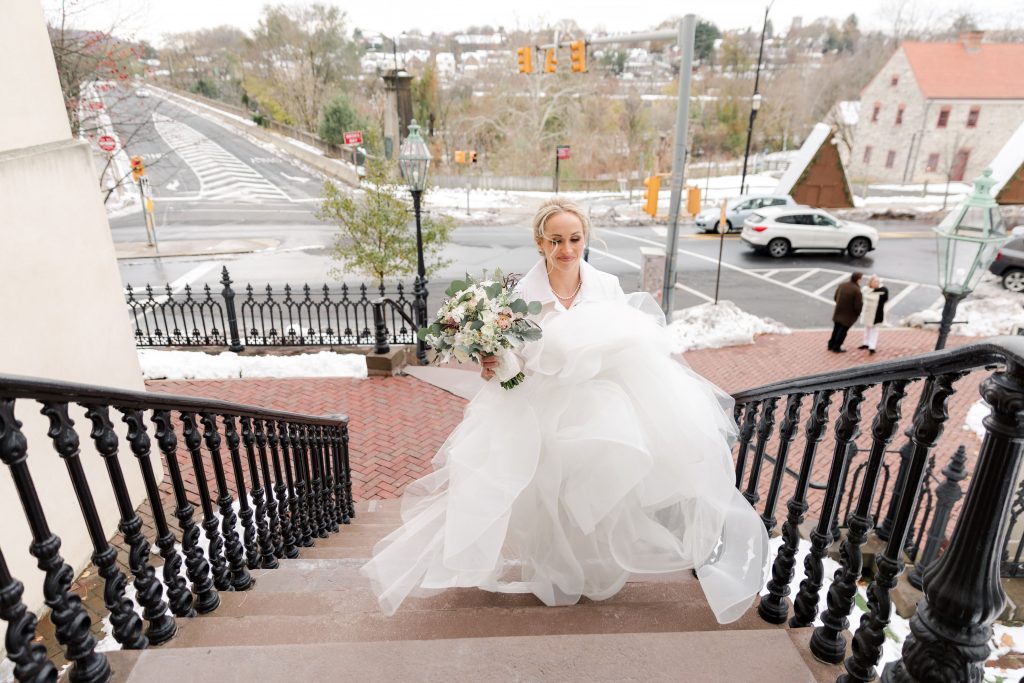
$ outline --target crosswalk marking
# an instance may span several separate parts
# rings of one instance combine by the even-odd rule
[[[791,285],[795,285],[812,276],[820,272],[820,269],[812,269],[788,282]],[[772,276],[770,274],[766,273],[767,278]]]
[[[192,127],[154,111],[152,116],[155,129],[171,149],[175,151],[200,180],[200,199],[221,200],[230,199],[234,200],[260,202],[265,200],[290,201],[288,195],[252,168],[218,144]]]
[[[821,295],[825,292],[831,289],[842,282],[849,279],[850,275],[845,273],[844,273],[820,287],[812,292],[816,295]]]

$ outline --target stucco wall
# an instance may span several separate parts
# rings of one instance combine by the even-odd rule
[[[877,182],[890,183],[943,183],[959,149],[970,150],[963,181],[970,182],[989,164],[1024,118],[1024,100],[926,100],[920,91],[905,53],[900,48],[864,90],[861,99],[860,113],[848,166],[849,176],[853,183]],[[966,127],[970,108],[981,107],[976,128]],[[951,109],[946,128],[937,128],[940,110],[947,106]],[[931,154],[939,155],[936,170],[928,171],[928,159]],[[880,104],[879,120],[871,122],[875,102]],[[896,124],[897,111],[901,103],[905,106],[901,124]],[[895,152],[892,168],[885,167],[889,151]],[[864,162],[864,151],[867,146],[872,146],[870,161]],[[897,86],[891,85],[892,76],[898,76]]]
[[[139,390],[145,389],[130,331],[111,237],[88,144],[71,139],[52,57],[38,0],[8,0],[4,5],[4,21],[0,23],[0,93],[18,92],[0,107],[0,253],[4,269],[0,278],[0,372]],[[53,452],[38,404],[19,400],[15,409],[28,441],[28,463],[50,527],[62,540],[61,554],[77,572],[88,563],[92,550],[64,462]],[[31,536],[8,468],[0,464],[0,544],[12,573],[26,585],[25,601],[34,611],[42,608],[42,576],[28,552]],[[119,515],[103,462],[93,449],[83,410],[71,410],[83,447],[81,456],[105,530],[112,536]],[[120,415],[111,416],[122,437],[121,461],[135,505],[143,501],[144,491],[137,463],[124,444]],[[163,473],[158,457],[153,460],[156,472]],[[0,644],[6,626],[0,621]]]

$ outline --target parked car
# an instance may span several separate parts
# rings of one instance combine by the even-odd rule
[[[754,211],[771,206],[796,206],[796,203],[790,195],[775,195],[753,196],[747,195],[730,201],[727,205],[727,225],[729,230],[742,230],[743,223]],[[717,232],[721,213],[720,208],[715,208],[700,213],[695,220],[696,227],[701,231],[709,233]]]
[[[1024,236],[1015,236],[1003,245],[997,252],[995,258],[989,267],[989,271],[1002,278],[1002,284],[1008,290],[1015,292],[1024,292]]]
[[[134,92],[135,96],[139,98],[146,98],[150,97],[151,93],[149,89],[143,87],[139,87]]]
[[[824,210],[798,206],[794,207],[770,207],[752,214],[744,222],[741,239],[757,251],[765,251],[774,258],[781,258],[798,249],[833,250],[846,251],[852,258],[860,258],[877,247],[879,232],[870,226],[836,218]]]

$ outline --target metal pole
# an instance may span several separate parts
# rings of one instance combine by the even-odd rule
[[[558,149],[556,145],[556,159],[554,179],[554,193],[558,194],[559,174],[559,164],[560,162],[558,154]]]
[[[718,230],[720,235],[720,241],[716,277],[716,284],[714,304],[717,305],[719,297],[719,292],[720,278],[723,254],[725,230],[723,226],[719,226]]]
[[[740,194],[744,194],[748,159],[752,136],[752,130],[757,113],[752,100],[751,110],[749,119],[745,152],[741,179]],[[763,54],[763,50],[769,12],[774,0],[766,7],[755,74],[754,97],[759,94],[759,76]]]
[[[150,246],[154,246],[146,205],[146,201],[145,192],[141,181],[138,183],[140,195],[141,208],[143,213],[148,245]]]
[[[662,294],[662,308],[670,321],[674,302],[674,287],[676,279],[675,262],[678,237],[678,227],[682,188],[684,183],[690,94],[694,48],[696,16],[688,13],[679,24],[678,44],[682,51],[680,66],[680,77],[677,113],[669,214],[669,230],[666,245],[666,256],[665,273]]]
[[[959,303],[965,296],[946,292],[942,292],[945,299],[935,350],[941,350],[945,348],[945,344]]]
[[[424,258],[421,222],[421,190],[411,190],[413,196],[416,227],[417,264],[417,276],[414,283],[414,292],[415,310],[417,329],[427,327],[427,296]],[[417,339],[417,358],[420,364],[427,364],[426,345],[424,341]]]

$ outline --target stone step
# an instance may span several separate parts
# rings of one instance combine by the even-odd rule
[[[287,615],[310,616],[343,612],[379,612],[378,603],[368,584],[352,567],[351,572],[352,580],[338,582],[323,590],[302,590],[308,587],[293,578],[283,581],[260,580],[253,589],[247,592],[221,592],[221,605],[211,616],[226,617],[268,615]],[[428,597],[409,597],[402,605],[400,611],[419,610],[452,610],[468,608],[514,608],[543,607],[541,601],[532,594],[497,593],[473,588],[452,588]],[[616,595],[598,603],[584,599],[581,604],[619,605],[685,602],[689,603],[704,600],[700,588],[695,582],[647,582],[638,581],[627,583]],[[759,624],[749,625],[745,628],[759,628]]]
[[[199,683],[230,681],[310,681],[353,680],[362,682],[427,681],[473,681],[477,683],[496,681],[683,681],[690,683],[714,683],[731,680],[759,680],[792,683],[832,682],[840,670],[833,668],[828,678],[814,676],[805,664],[786,630],[736,630],[728,632],[588,634],[535,637],[487,637],[424,641],[300,643],[286,644],[268,641],[246,646],[203,646],[184,651],[163,647],[137,652],[109,652],[115,683],[180,683],[183,679]]]
[[[338,546],[328,545],[324,545],[322,541],[318,541],[318,545],[313,547],[305,548],[300,549],[299,559],[339,559],[362,558],[369,559],[372,555],[374,547],[373,543],[358,545],[342,545]]]

